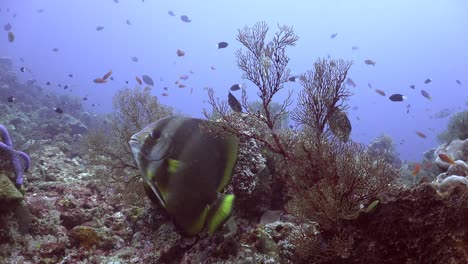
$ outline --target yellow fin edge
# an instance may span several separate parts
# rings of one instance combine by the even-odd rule
[[[213,234],[217,229],[230,215],[232,211],[235,198],[234,194],[230,194],[222,197],[222,201],[219,203],[218,207],[213,208],[214,211],[208,223],[208,232],[211,237]]]
[[[236,138],[231,138],[233,139],[229,139],[229,145],[228,149],[229,149],[227,162],[222,179],[217,189],[218,192],[221,192],[228,184],[231,180],[234,167],[237,160],[238,152],[238,142]]]

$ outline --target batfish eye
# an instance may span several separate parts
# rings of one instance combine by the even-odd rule
[[[161,132],[158,130],[154,130],[150,133],[150,137],[154,139],[158,139],[161,135]]]

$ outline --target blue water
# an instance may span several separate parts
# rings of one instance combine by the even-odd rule
[[[201,108],[208,108],[205,86],[214,88],[217,96],[227,101],[227,90],[233,83],[245,83],[251,100],[256,98],[256,86],[241,78],[242,74],[237,67],[235,53],[241,46],[236,40],[237,30],[247,25],[252,26],[259,21],[266,21],[274,33],[277,24],[293,26],[300,39],[297,45],[289,50],[291,73],[299,74],[312,67],[313,62],[319,57],[343,58],[355,61],[349,75],[356,83],[348,112],[353,126],[352,139],[366,144],[382,133],[392,136],[402,159],[420,160],[423,152],[438,145],[436,135],[445,129],[448,119],[434,119],[429,116],[445,108],[458,111],[467,109],[468,91],[468,0],[395,0],[267,1],[263,0],[247,1],[193,1],[119,0],[117,4],[112,0],[46,0],[38,1],[16,0],[1,0],[0,23],[1,27],[0,56],[12,57],[21,80],[35,79],[47,89],[82,97],[88,95],[89,101],[82,101],[86,109],[95,112],[111,111],[112,95],[129,81],[129,88],[136,85],[135,76],[150,75],[156,83],[153,92],[163,103],[174,107],[191,116],[201,117]],[[96,84],[92,81],[112,69],[115,80],[104,84]],[[279,94],[275,101],[281,101],[291,88],[296,96],[301,87],[298,83],[288,83],[284,92]],[[401,93],[409,98],[405,103],[390,102],[388,96],[394,93]],[[10,44],[2,26],[9,22],[16,39]],[[174,83],[182,75],[188,75],[187,88],[179,89]],[[420,95],[422,87],[432,95],[432,102]],[[229,42],[229,47],[217,50],[216,44],[221,41]],[[376,67],[363,64],[367,58],[377,62]],[[377,88],[386,91],[387,97],[383,97],[373,91]],[[163,86],[169,87],[168,97],[161,96]],[[421,131],[427,135],[426,139],[419,138],[414,131]],[[185,14],[193,21],[186,23],[179,18]],[[72,89],[64,90],[56,85],[70,84]],[[185,57],[177,57],[178,48],[186,52]],[[432,78],[431,84],[423,84],[426,78]],[[411,104],[410,113],[406,113],[406,104]],[[30,71],[20,72],[20,67],[25,67]],[[101,32],[95,29],[99,26],[105,27]],[[46,81],[53,82],[50,87],[45,86]],[[417,85],[415,90],[408,88],[412,84]],[[359,50],[352,50],[351,46],[358,46]],[[138,63],[130,60],[138,56]],[[171,9],[176,16],[168,15]],[[463,85],[455,83],[458,78]],[[368,88],[368,83],[372,84],[373,89]],[[329,37],[338,32],[335,38]]]

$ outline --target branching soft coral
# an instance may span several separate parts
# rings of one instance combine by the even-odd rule
[[[329,141],[316,144],[304,144],[304,152],[308,154],[304,158],[304,162],[308,167],[300,164],[294,174],[296,176],[288,181],[288,188],[292,198],[287,206],[288,211],[304,219],[318,222],[321,231],[335,231],[339,228],[341,219],[354,219],[360,213],[363,206],[367,204],[379,194],[391,190],[398,176],[399,171],[386,162],[384,158],[377,156],[372,156],[366,152],[364,146],[356,143],[345,143],[337,141]]]
[[[142,129],[147,125],[154,121],[172,114],[172,110],[160,104],[156,97],[151,95],[151,89],[147,88],[143,90],[139,88],[132,89],[126,88],[117,92],[113,99],[113,111],[110,117],[110,132],[102,129],[88,133],[84,146],[89,150],[91,164],[100,165],[104,168],[101,175],[105,180],[120,184],[116,187],[122,187],[123,193],[131,193],[129,186],[135,186],[135,188],[141,188],[141,184],[138,183],[140,172],[134,161],[132,153],[128,143],[132,135]]]
[[[290,72],[287,68],[289,59],[286,53],[286,48],[295,45],[298,38],[291,27],[283,26],[279,26],[279,30],[275,33],[272,41],[266,44],[266,36],[269,30],[268,25],[264,22],[260,22],[255,24],[252,28],[246,27],[238,32],[237,40],[248,50],[238,50],[236,54],[238,66],[243,72],[243,78],[248,79],[258,87],[258,95],[261,101],[261,108],[256,110],[248,102],[247,94],[245,89],[242,90],[242,98],[241,103],[246,112],[240,115],[230,112],[226,103],[222,102],[215,98],[213,89],[208,89],[209,103],[215,112],[219,114],[220,128],[227,132],[246,137],[255,139],[265,145],[270,151],[281,155],[286,158],[291,157],[279,133],[276,129],[278,124],[287,112],[287,108],[292,103],[291,98],[291,91],[283,102],[277,112],[273,114],[270,106],[275,95],[284,88],[284,85],[288,80]],[[245,127],[253,127],[257,129],[245,130]],[[209,114],[205,111],[205,116],[209,119]]]

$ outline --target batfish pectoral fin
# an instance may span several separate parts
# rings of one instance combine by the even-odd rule
[[[215,231],[223,224],[228,220],[232,213],[235,199],[235,196],[232,194],[228,194],[226,195],[221,195],[214,203],[211,207],[209,213],[207,217],[206,224],[208,231],[208,233],[211,237]]]

